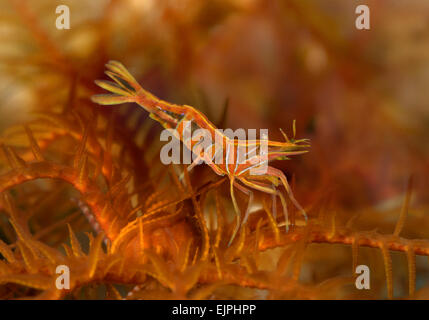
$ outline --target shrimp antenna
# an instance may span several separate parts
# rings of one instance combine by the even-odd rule
[[[296,119],[294,119],[293,122],[293,141],[295,141],[296,133]]]
[[[286,133],[280,128],[279,129],[284,137],[286,141],[286,142],[290,143],[291,142]]]

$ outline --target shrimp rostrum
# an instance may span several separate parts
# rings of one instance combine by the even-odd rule
[[[251,139],[232,136],[224,133],[224,131],[216,128],[203,113],[188,105],[178,105],[163,101],[141,87],[135,79],[122,64],[116,61],[109,61],[106,73],[113,81],[97,80],[96,84],[111,93],[94,95],[91,101],[103,105],[113,105],[131,102],[139,105],[149,113],[150,117],[159,122],[163,127],[167,129],[189,149],[193,157],[193,161],[187,168],[188,172],[197,165],[203,162],[210,166],[216,174],[228,177],[230,182],[230,193],[237,220],[229,244],[230,246],[241,226],[247,222],[250,212],[254,190],[263,192],[273,196],[273,215],[276,216],[276,209],[275,198],[280,199],[285,220],[286,232],[289,228],[288,209],[286,199],[278,187],[283,186],[288,198],[307,221],[307,216],[305,211],[295,198],[283,172],[269,165],[272,160],[289,159],[289,156],[305,153],[308,146],[308,139],[295,140],[295,120],[293,124],[293,138],[289,139],[285,133],[280,129],[285,139],[285,142],[269,140],[267,136]],[[249,200],[243,220],[235,195],[235,188],[247,195]],[[191,128],[203,129],[204,135],[201,139],[193,139],[188,133]]]

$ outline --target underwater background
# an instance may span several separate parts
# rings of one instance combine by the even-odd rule
[[[0,298],[71,299],[328,299],[429,299],[429,106],[427,96],[429,77],[429,3],[421,0],[371,0],[365,1],[311,0],[143,0],[39,1],[5,0],[0,3]],[[271,140],[284,140],[279,127],[292,136],[292,122],[296,120],[296,137],[311,139],[309,152],[286,161],[274,161],[271,165],[285,172],[296,198],[310,216],[307,224],[289,203],[294,226],[286,233],[281,214],[274,219],[270,197],[257,191],[249,221],[231,246],[227,246],[235,221],[228,185],[207,166],[200,165],[179,181],[184,166],[165,166],[159,160],[161,126],[135,105],[101,106],[90,101],[91,95],[103,92],[93,82],[104,77],[105,65],[110,59],[122,62],[145,89],[168,102],[191,105],[202,112],[220,128],[269,129]],[[358,30],[355,25],[357,4],[366,4],[370,9],[370,30]],[[367,265],[370,271],[370,290],[355,287],[357,265]],[[57,5],[66,5],[70,10],[70,29],[57,30]],[[70,267],[69,289],[59,289],[56,285],[59,264]],[[241,212],[246,209],[248,198],[237,191]]]

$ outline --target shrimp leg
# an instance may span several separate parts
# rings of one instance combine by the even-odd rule
[[[287,181],[287,179],[283,172],[278,169],[269,166],[267,171],[267,175],[272,176],[279,178],[285,188],[289,198],[295,206],[301,213],[307,223],[308,218],[307,215],[305,211],[295,198],[289,185]]]
[[[283,208],[283,212],[285,219],[286,232],[288,232],[289,228],[288,208],[287,207],[286,201],[283,195],[277,190],[273,187],[270,186],[266,184],[258,183],[251,181],[250,181],[245,178],[240,178],[240,181],[246,185],[252,188],[272,195],[275,197],[279,196]]]

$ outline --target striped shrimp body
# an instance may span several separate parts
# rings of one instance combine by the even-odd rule
[[[282,130],[285,142],[268,140],[267,138],[256,140],[233,139],[225,135],[212,124],[206,116],[191,106],[171,104],[158,98],[142,88],[134,78],[120,62],[110,61],[106,66],[108,70],[106,73],[114,82],[103,80],[96,80],[97,85],[111,92],[111,94],[94,95],[91,101],[103,105],[113,105],[131,102],[136,103],[149,112],[151,118],[157,121],[166,129],[170,129],[173,133],[194,155],[195,160],[187,167],[188,172],[203,161],[212,168],[215,173],[222,176],[227,175],[230,182],[230,193],[237,219],[236,226],[228,245],[232,243],[242,224],[247,222],[251,205],[253,201],[253,189],[272,195],[274,204],[277,196],[280,198],[285,219],[286,232],[289,227],[288,212],[286,200],[282,193],[276,188],[282,184],[290,200],[307,221],[307,216],[305,211],[295,198],[283,172],[267,164],[272,161],[278,159],[288,159],[289,156],[301,154],[306,152],[305,148],[309,147],[307,139],[296,140],[288,138]],[[190,123],[200,129],[204,129],[209,135],[209,141],[215,141],[195,152],[195,147],[202,141],[185,140],[185,125]],[[235,188],[247,195],[249,199],[243,221],[235,196]],[[293,130],[295,137],[295,123],[294,121]],[[272,209],[275,216],[275,204]]]

